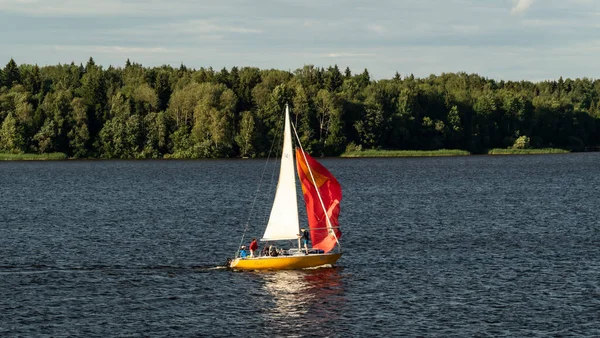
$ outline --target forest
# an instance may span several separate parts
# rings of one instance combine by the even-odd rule
[[[64,64],[44,66],[17,64],[12,58],[0,71],[0,152],[13,154],[32,153],[63,153],[72,158],[116,158],[120,159],[258,157],[268,155],[275,138],[281,134],[284,106],[289,103],[292,120],[304,148],[317,156],[337,156],[349,149],[412,150],[459,149],[481,154],[492,148],[562,148],[576,151],[600,145],[600,80],[562,78],[539,82],[493,80],[476,74],[444,73],[423,78],[395,73],[389,79],[373,80],[366,69],[354,73],[347,67],[341,71],[336,64],[325,69],[308,64],[294,71],[248,67],[215,70],[210,67],[195,69],[182,66],[145,67],[127,59],[124,67],[109,67],[105,69],[90,58],[86,65]]]

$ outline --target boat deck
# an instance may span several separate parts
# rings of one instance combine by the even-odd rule
[[[276,256],[263,256],[240,258],[235,258],[229,265],[230,268],[238,270],[254,270],[269,269],[273,270],[292,269],[301,269],[333,264],[341,257],[342,253],[311,253],[307,254],[303,252],[296,251],[291,253],[283,254]]]

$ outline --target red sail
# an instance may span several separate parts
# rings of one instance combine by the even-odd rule
[[[336,238],[341,238],[341,233],[338,228],[339,224],[338,217],[340,210],[339,204],[342,198],[341,186],[333,175],[307,153],[297,148],[296,155],[297,169],[303,192],[306,207],[312,245],[312,247],[327,252],[331,251],[337,243]],[[317,193],[317,188],[329,217],[330,223],[328,223],[322,206]],[[309,167],[312,173],[312,178],[309,171]]]

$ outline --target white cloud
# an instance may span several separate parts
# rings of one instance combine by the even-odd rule
[[[333,53],[327,53],[325,56],[329,58],[347,58],[366,57],[372,57],[376,55],[372,53],[365,53],[345,52],[335,52]]]
[[[311,27],[315,26],[315,21],[313,20],[304,20],[303,25],[305,27]]]
[[[83,0],[55,0],[51,1],[31,0],[2,0],[0,3],[0,11],[10,12],[36,16],[62,16],[99,15],[117,15],[120,13],[132,11],[131,4],[124,3],[112,0],[97,1]]]
[[[39,17],[79,17],[84,16],[88,17],[109,16],[132,16],[136,17],[153,16],[161,16],[181,14],[188,14],[197,11],[219,10],[222,9],[219,5],[213,5],[184,1],[172,0],[168,1],[156,0],[148,0],[144,1],[134,0],[0,0],[0,13],[1,11]]]
[[[81,52],[93,53],[112,54],[156,54],[175,53],[179,53],[180,51],[176,49],[169,49],[161,47],[136,47],[114,46],[104,46],[82,45],[55,45],[50,48],[55,51],[66,52],[74,52],[72,51]],[[41,48],[47,49],[47,47],[43,47]]]
[[[367,30],[380,34],[387,32],[387,29],[381,25],[372,24],[367,26]]]
[[[600,22],[596,21],[575,19],[569,18],[562,18],[558,19],[530,19],[522,20],[521,23],[525,26],[530,26],[530,27],[554,29],[559,28],[587,28],[589,29],[600,28]]]
[[[571,48],[564,48],[564,53],[573,56],[577,56],[594,55],[600,53],[600,40],[592,40],[584,43],[575,43],[569,46]]]
[[[189,33],[193,34],[198,33],[206,33],[227,32],[231,33],[252,34],[258,34],[264,32],[260,29],[250,28],[233,25],[228,25],[218,24],[211,20],[193,20],[178,24],[174,24],[170,25],[172,28],[184,33]]]
[[[475,25],[467,25],[460,24],[456,25],[451,25],[452,28],[454,32],[469,34],[478,32],[482,29],[479,26]]]
[[[325,67],[337,63],[340,68],[348,66],[354,71],[367,68],[374,77],[389,78],[396,72],[426,76],[432,73],[459,71],[476,72],[484,76],[509,79],[529,79],[580,76],[598,76],[600,69],[596,62],[600,32],[598,0],[463,0],[450,1],[432,0],[407,1],[381,0],[371,4],[360,0],[297,0],[275,1],[227,0],[0,0],[0,59],[8,60],[11,56],[22,62],[48,64],[70,60],[86,62],[90,55],[101,65],[120,64],[128,57],[145,65],[176,64],[182,62],[191,67],[214,67],[252,65],[264,68],[294,69],[308,63]]]
[[[530,7],[534,2],[536,0],[513,0],[514,5],[511,10],[511,14],[516,15],[525,13]]]

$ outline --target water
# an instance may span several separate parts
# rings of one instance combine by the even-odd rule
[[[221,267],[239,244],[265,161],[260,160],[0,162],[0,336],[62,337],[67,336],[160,336],[183,337],[210,336],[312,336],[353,337],[376,336],[600,336],[600,217],[598,193],[600,153],[562,155],[393,159],[326,159],[322,161],[338,178],[344,189],[341,220],[345,253],[335,268],[280,272],[233,272]],[[248,236],[261,236],[268,199],[257,199]],[[272,180],[268,169],[265,182]]]

